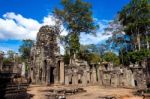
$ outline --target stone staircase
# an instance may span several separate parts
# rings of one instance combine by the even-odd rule
[[[27,83],[13,83],[11,78],[9,77],[0,77],[0,99],[30,99],[30,97],[27,93],[27,87],[30,85]]]
[[[1,98],[0,99],[2,98],[3,99],[3,98],[8,99],[29,99],[29,95],[26,93],[27,91],[28,84],[26,83],[17,84],[9,83],[9,84],[1,86],[0,87],[0,96]]]
[[[29,99],[28,96],[29,95],[25,92],[28,90],[26,90],[28,86],[28,84],[23,83],[21,84],[8,84],[5,88],[1,88],[0,91],[0,96],[1,96],[7,99],[21,99],[19,98],[25,99]]]

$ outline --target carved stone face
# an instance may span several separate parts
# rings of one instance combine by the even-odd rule
[[[44,27],[41,27],[38,33],[37,38],[37,45],[42,46],[47,46],[57,43],[57,39],[56,41],[57,35],[59,33],[55,33],[57,32],[54,27],[46,26],[42,26]]]

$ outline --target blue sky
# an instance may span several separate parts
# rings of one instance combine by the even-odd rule
[[[61,7],[60,2],[60,0],[0,0],[0,50],[6,51],[10,49],[16,51],[18,51],[18,47],[20,46],[22,38],[23,39],[29,38],[35,40],[37,31],[42,25],[51,24],[53,25],[54,23],[52,19],[52,14],[51,14],[55,6],[56,7]],[[89,43],[93,43],[95,44],[100,42],[108,38],[109,37],[102,37],[101,33],[102,33],[104,28],[107,27],[109,21],[113,20],[113,19],[117,14],[117,12],[121,10],[123,6],[127,4],[130,0],[83,0],[91,3],[93,7],[92,9],[93,13],[93,18],[99,23],[100,27],[97,34],[98,34],[98,37],[94,37],[89,35],[82,34],[81,36],[81,43],[86,44],[90,41]],[[65,33],[67,31],[64,31],[64,35]],[[82,37],[82,36],[84,36],[84,40]]]

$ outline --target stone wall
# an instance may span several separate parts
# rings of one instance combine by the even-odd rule
[[[101,85],[105,86],[120,87],[137,88],[145,88],[146,86],[145,87],[146,83],[145,81],[146,77],[145,79],[144,68],[141,66],[136,64],[125,67],[126,66],[120,66],[116,67],[114,66],[109,63],[104,63],[103,65],[102,63],[100,67],[99,65],[99,75],[100,75],[98,79],[100,79],[97,81],[99,81]]]
[[[144,61],[147,61],[143,64],[146,64],[146,68],[145,71],[146,75],[146,79],[147,87],[149,87],[150,89],[150,58],[148,58]]]
[[[74,59],[72,59],[72,64],[66,65],[65,68],[65,84],[68,85],[77,85],[79,84],[85,86],[89,84],[97,84],[98,81],[97,80],[98,77],[97,76],[96,66],[94,64],[90,65],[86,63],[88,62],[82,60]]]

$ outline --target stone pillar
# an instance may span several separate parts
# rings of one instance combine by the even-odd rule
[[[78,75],[76,74],[74,74],[72,78],[72,83],[73,85],[77,85],[78,83]]]
[[[86,71],[86,82],[88,85],[91,81],[91,80],[90,77],[91,79],[90,74],[90,68],[87,64]]]
[[[42,75],[41,74],[42,79],[41,77],[41,83],[44,84],[45,82],[45,77],[46,65],[45,67],[46,64],[45,63],[44,50],[42,47],[41,49],[40,62],[41,69]]]
[[[97,68],[97,77],[99,79],[97,79],[99,83],[100,79],[100,75],[99,66]]]
[[[99,76],[98,81],[101,86],[102,84],[103,86],[103,78],[104,80],[103,75],[103,71],[101,70],[97,70],[99,71],[98,76],[99,74],[98,78]]]
[[[65,85],[69,85],[69,79],[68,75],[65,75]]]
[[[131,78],[131,86],[134,87],[135,87],[134,76],[132,73]]]
[[[88,71],[87,74],[87,83],[90,83],[91,82],[90,75],[90,71]]]
[[[30,75],[32,83],[34,83],[34,76],[33,69],[30,70]]]
[[[58,65],[55,69],[54,67],[53,73],[54,77],[54,84],[58,84],[58,75],[59,77],[58,72]]]
[[[63,67],[63,63],[62,65],[61,61],[57,60],[58,61],[54,60],[55,62],[55,64],[54,64],[56,68],[55,68],[53,72],[54,76],[54,84],[60,84],[60,80],[61,78],[60,79],[61,75],[60,77],[61,73],[61,64]],[[63,71],[64,71],[64,70],[63,69]]]
[[[65,80],[64,74],[65,70],[64,72],[64,63],[61,59],[60,64],[60,72],[59,70],[60,74],[60,84],[64,84],[64,78]]]
[[[97,83],[96,76],[96,70],[94,66],[92,68],[92,73],[91,80],[93,84]]]
[[[51,70],[49,69],[51,69],[49,65],[47,65],[47,76],[46,77],[47,85],[51,84],[50,83],[50,75],[51,77],[50,72]]]
[[[36,77],[36,82],[38,85],[40,81],[39,80],[39,72],[40,74],[39,70],[40,72],[39,68],[40,69],[38,65]]]
[[[98,81],[99,85],[103,85],[103,75],[102,66],[99,66],[98,69],[97,73],[98,79]]]
[[[87,78],[88,80],[87,75],[87,71],[85,70],[82,77],[82,85],[85,86],[87,85]]]
[[[112,74],[111,77],[111,86],[113,87],[117,87],[118,85],[118,78],[116,73],[114,74]]]
[[[42,84],[45,84],[45,79],[46,73],[45,75],[46,69],[45,71],[45,66],[43,64],[42,71],[42,80],[41,78],[42,82],[41,80]]]
[[[127,70],[126,74],[127,78],[127,82],[125,83],[127,83],[127,87],[133,87],[132,81],[134,83],[132,71],[131,70]]]
[[[46,83],[48,85],[50,84],[50,80],[51,74],[50,76],[51,68],[51,63],[52,63],[51,59],[47,59],[47,70]]]

